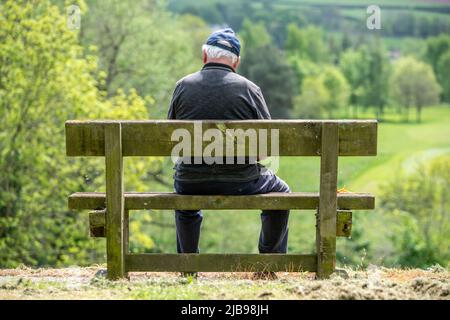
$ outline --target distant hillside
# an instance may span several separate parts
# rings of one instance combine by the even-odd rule
[[[314,1],[292,0],[277,0],[273,1],[259,0],[240,1],[236,0],[168,0],[169,9],[178,13],[186,13],[199,16],[212,25],[228,25],[239,30],[244,19],[249,19],[253,21],[261,21],[265,23],[278,44],[281,45],[284,40],[277,35],[291,22],[303,26],[309,24],[318,25],[329,31],[336,32],[346,32],[352,34],[360,34],[366,32],[365,21],[367,16],[366,9],[373,1],[365,0],[346,0],[336,1],[324,0]],[[396,37],[418,37],[423,38],[441,33],[450,33],[450,4],[442,1],[398,0],[391,1],[383,0],[377,2],[382,11],[382,29],[378,33],[383,36]]]

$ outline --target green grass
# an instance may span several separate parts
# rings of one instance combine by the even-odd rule
[[[375,161],[365,170],[358,173],[356,178],[352,182],[352,187],[359,189],[363,188],[368,191],[376,193],[381,185],[393,178],[400,169],[409,172],[414,168],[414,166],[422,161],[429,161],[432,157],[450,153],[450,110],[449,106],[426,109],[423,122],[419,124],[415,123],[384,123],[379,126],[379,143],[378,145],[379,155]]]
[[[413,119],[411,123],[391,122],[380,123],[378,130],[378,157],[343,157],[339,159],[339,187],[346,186],[350,191],[359,192],[371,192],[376,193],[381,184],[390,180],[400,168],[410,170],[413,165],[421,160],[429,160],[433,155],[438,156],[443,154],[450,153],[450,107],[446,106],[425,108],[422,123],[415,123]],[[282,158],[279,175],[284,178],[294,191],[317,191],[319,176],[319,158]],[[399,120],[391,117],[389,118],[397,121]]]

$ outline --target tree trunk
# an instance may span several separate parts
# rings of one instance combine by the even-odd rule
[[[420,105],[418,105],[416,111],[417,112],[416,115],[416,119],[417,123],[421,123],[421,116],[422,106]]]
[[[405,113],[404,118],[406,123],[409,123],[409,105],[406,105],[405,109]]]
[[[379,114],[378,113],[377,119],[381,121],[383,120],[384,116],[384,106],[382,103],[377,110]]]

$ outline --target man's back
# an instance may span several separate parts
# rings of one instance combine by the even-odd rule
[[[270,119],[270,115],[260,89],[255,84],[243,77],[235,73],[231,67],[225,65],[214,63],[210,63],[205,65],[203,69],[180,80],[175,89],[169,112],[169,119],[210,120],[234,120],[257,119]]]
[[[235,120],[258,119],[270,119],[270,115],[262,94],[258,86],[245,78],[235,73],[233,69],[226,65],[215,63],[207,63],[203,69],[182,79],[177,83],[168,115],[168,119],[193,120]],[[177,163],[175,179],[181,181],[249,181],[259,178],[261,167],[257,164],[214,164],[210,165],[202,164],[191,164]]]

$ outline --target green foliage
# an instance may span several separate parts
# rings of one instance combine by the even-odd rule
[[[441,56],[450,50],[450,35],[442,33],[438,36],[429,38],[427,41],[426,52],[426,58],[433,68],[436,73],[438,70],[438,66],[439,60]]]
[[[331,66],[326,66],[320,77],[322,81],[324,86],[328,92],[328,98],[324,106],[329,118],[333,118],[333,112],[339,109],[346,107],[349,100],[350,87],[346,79],[339,69],[335,67]]]
[[[449,250],[450,244],[450,221],[449,217],[450,207],[450,199],[447,194],[450,187],[450,156],[438,158],[427,165],[422,164],[413,175],[400,175],[387,186],[380,197],[381,201],[380,205],[382,209],[389,214],[395,213],[395,220],[392,226],[392,239],[396,250],[394,256],[398,258],[397,263],[403,266],[428,267],[438,263],[444,266],[448,265],[450,258]]]
[[[86,262],[89,255],[95,254],[96,245],[88,240],[82,231],[83,221],[67,210],[63,195],[67,195],[67,190],[82,185],[81,179],[61,179],[74,174],[73,166],[68,166],[64,154],[64,120],[83,113],[87,105],[95,110],[98,106],[95,80],[89,75],[95,68],[95,61],[91,58],[81,59],[82,48],[76,44],[76,34],[66,28],[65,21],[56,8],[43,1],[38,6],[29,2],[8,1],[1,4],[0,53],[1,74],[0,79],[0,118],[2,129],[0,139],[1,152],[0,159],[1,182],[0,189],[0,266],[6,267],[24,263],[33,265],[67,263],[70,257]]]
[[[384,109],[388,102],[389,79],[391,71],[391,67],[386,52],[380,42],[376,41],[370,45],[367,60],[367,70],[368,72],[366,80],[367,83],[366,87],[364,105],[367,107],[375,107],[378,119],[383,117]]]
[[[87,15],[83,17],[81,41],[86,48],[92,45],[98,46],[99,67],[104,73],[103,89],[110,95],[114,94],[118,88],[129,89],[134,87],[141,96],[150,95],[156,102],[148,107],[148,111],[152,116],[161,118],[166,115],[174,83],[182,77],[199,69],[201,64],[201,46],[209,33],[209,29],[200,18],[189,15],[177,18],[165,10],[163,4],[159,1],[112,0],[114,1],[98,1],[92,2]]]
[[[246,18],[243,22],[241,30],[239,35],[242,40],[243,44],[242,45],[244,54],[245,56],[245,48],[257,48],[267,46],[272,44],[272,40],[265,27],[263,23],[254,23],[247,19]]]
[[[425,57],[432,67],[442,88],[442,97],[446,102],[450,101],[450,78],[449,74],[450,66],[450,35],[442,33],[438,36],[429,38],[427,42]]]
[[[314,77],[306,77],[303,82],[301,90],[302,94],[296,97],[294,101],[294,108],[292,112],[293,117],[296,118],[317,119],[321,118],[326,107],[326,104],[330,99],[329,93],[322,80],[322,79]]]
[[[51,265],[86,264],[103,260],[103,243],[88,239],[87,217],[67,210],[67,197],[71,192],[104,188],[103,173],[103,164],[92,160],[69,159],[65,156],[64,133],[64,122],[68,119],[118,118],[122,119],[147,118],[146,102],[133,89],[127,94],[120,90],[108,99],[97,89],[98,83],[93,75],[97,72],[96,59],[92,56],[84,56],[82,47],[78,44],[77,33],[66,28],[66,17],[47,1],[33,2],[19,1],[7,1],[1,4],[0,17],[2,24],[0,31],[0,123],[2,127],[0,138],[0,267],[13,267],[21,263],[29,265]],[[142,161],[138,159],[129,165],[133,173],[126,183],[132,188],[143,189],[148,178],[147,172],[154,162],[146,160],[146,171]]]
[[[344,53],[341,58],[340,62],[340,66],[342,71],[349,83],[351,87],[350,102],[355,105],[362,104],[364,95],[366,90],[365,86],[366,86],[367,64],[366,65],[367,47],[363,47],[356,51],[349,50]]]
[[[323,117],[326,112],[327,118],[332,118],[334,112],[347,106],[350,90],[346,79],[339,70],[339,69],[333,66],[325,66],[318,76],[308,76],[303,80],[301,88],[301,94],[294,99],[294,108],[291,115],[296,118],[318,119]]]
[[[450,76],[449,72],[450,68],[450,49],[440,57],[437,66],[437,70],[436,74],[440,85],[441,85],[442,89],[443,100],[447,102],[450,102]]]
[[[273,118],[287,118],[292,107],[293,91],[293,71],[289,64],[286,63],[284,55],[272,44],[269,36],[263,25],[257,25],[255,30],[250,22],[245,22],[243,26],[242,35],[245,45],[245,49],[242,54],[243,56],[239,70],[244,76],[253,81],[261,88]]]
[[[321,29],[311,26],[301,30],[296,24],[290,24],[287,28],[287,39],[285,47],[288,56],[288,60],[295,71],[297,88],[300,88],[300,95],[297,95],[294,100],[294,109],[291,114],[295,117],[306,118],[321,118],[325,111],[330,119],[334,111],[347,105],[349,94],[349,86],[347,81],[338,68],[325,64],[329,59],[329,54],[324,42],[324,37]]]
[[[290,24],[287,28],[287,38],[285,46],[288,56],[293,56],[311,61],[316,63],[327,62],[328,52],[323,40],[324,36],[321,29],[313,26],[309,26],[301,30],[296,24]]]
[[[340,66],[351,87],[350,99],[350,103],[356,107],[361,106],[367,108],[374,107],[377,112],[378,117],[382,117],[385,105],[387,104],[388,90],[388,81],[390,73],[390,65],[385,51],[379,42],[375,42],[368,46],[364,45],[356,50],[348,50],[341,56]],[[357,117],[356,108],[354,116]]]
[[[416,118],[419,123],[421,119],[421,112],[423,107],[435,104],[439,102],[439,96],[440,88],[437,82],[431,66],[430,66],[411,57],[405,57],[396,62],[392,76],[390,80],[391,94],[394,100],[402,107],[403,107],[406,120],[408,120],[410,107],[415,107],[417,112]]]
[[[412,56],[419,60],[423,59],[425,57],[426,47],[426,40],[417,38],[407,38],[403,40],[399,43],[400,48],[400,52],[402,56]],[[395,49],[398,44],[398,41],[395,47],[391,50],[395,50]]]
[[[295,76],[294,80],[295,84],[295,93],[298,94],[301,92],[301,88],[303,81],[306,77],[318,76],[320,74],[321,68],[319,65],[306,59],[302,59],[296,56],[292,56],[287,58],[288,63],[290,64]]]
[[[285,61],[284,57],[278,49],[271,45],[262,47],[248,48],[239,71],[249,79],[255,82],[261,88],[273,118],[287,118],[292,105],[293,89],[293,73],[291,67]]]

